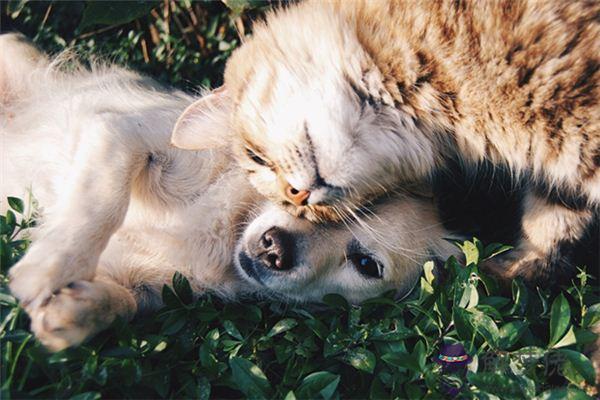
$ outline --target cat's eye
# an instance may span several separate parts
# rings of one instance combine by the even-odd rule
[[[383,276],[383,268],[380,263],[367,254],[360,253],[357,253],[349,255],[349,259],[357,270],[358,272],[367,277],[372,278],[376,278],[381,279]]]
[[[251,149],[247,147],[246,148],[246,155],[254,162],[262,166],[267,166],[268,162],[257,154]]]

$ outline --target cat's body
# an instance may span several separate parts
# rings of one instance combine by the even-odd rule
[[[600,3],[527,0],[476,2],[446,0],[437,2],[361,1],[307,2],[270,14],[265,24],[257,24],[253,37],[234,53],[227,65],[224,94],[232,109],[241,164],[250,171],[250,180],[264,194],[296,213],[315,220],[344,218],[384,192],[429,180],[449,156],[475,168],[484,160],[510,170],[526,187],[521,240],[517,250],[495,271],[508,278],[520,275],[532,281],[558,280],[572,272],[570,263],[560,250],[582,236],[600,202],[600,123],[599,90],[600,42]]]

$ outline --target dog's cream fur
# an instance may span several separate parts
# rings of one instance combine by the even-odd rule
[[[419,276],[422,263],[433,256],[446,257],[455,252],[443,238],[448,235],[440,225],[431,200],[394,194],[373,207],[368,227],[358,223],[316,226],[265,203],[254,191],[228,150],[184,151],[169,146],[171,130],[178,116],[194,100],[188,95],[161,87],[153,81],[123,69],[98,65],[89,71],[64,55],[51,62],[19,35],[0,35],[0,83],[2,102],[0,113],[0,137],[2,142],[1,205],[6,208],[5,196],[32,196],[39,204],[38,227],[32,230],[32,245],[22,260],[10,270],[10,288],[32,318],[32,330],[45,345],[54,350],[77,344],[106,326],[118,315],[128,319],[140,311],[154,309],[160,305],[160,290],[178,270],[188,278],[197,295],[209,289],[229,299],[253,293],[298,301],[318,301],[324,293],[337,292],[356,302],[392,288],[406,294]],[[293,264],[288,271],[273,271],[264,267],[250,251],[265,232],[274,227],[287,231],[293,239]],[[229,118],[211,95],[203,97],[205,113],[196,116],[192,125],[218,141],[229,132]],[[358,251],[376,260],[382,271],[382,278],[365,277],[348,254]],[[243,269],[239,261],[243,254],[252,265]],[[185,129],[189,121],[180,119],[178,129]]]

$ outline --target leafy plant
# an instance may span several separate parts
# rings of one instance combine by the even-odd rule
[[[0,350],[2,355],[2,396],[36,398],[59,397],[93,398],[150,397],[188,398],[231,397],[268,398],[435,398],[447,395],[447,386],[458,388],[459,396],[467,398],[561,398],[565,397],[588,398],[594,378],[594,370],[588,357],[582,352],[583,346],[596,338],[588,329],[600,319],[600,307],[597,287],[583,270],[557,295],[539,288],[532,290],[516,280],[509,295],[502,293],[478,268],[479,261],[500,250],[498,245],[484,247],[477,239],[460,243],[468,266],[452,257],[445,263],[445,279],[435,278],[432,263],[427,263],[419,285],[408,298],[398,303],[391,292],[354,306],[338,295],[327,295],[323,300],[326,305],[317,309],[253,300],[236,303],[223,303],[211,295],[194,302],[189,282],[179,273],[163,289],[164,307],[154,316],[141,317],[130,323],[119,320],[108,330],[81,347],[49,355],[27,331],[28,320],[6,288],[6,268],[21,256],[27,244],[14,234],[32,225],[31,221],[22,215],[24,205],[17,199],[9,199],[12,208],[2,219],[2,269]],[[443,343],[461,343],[473,361],[463,372],[448,372],[437,363]]]
[[[96,1],[59,1],[31,2],[24,0],[12,0],[0,3],[1,31],[17,30],[25,34],[46,51],[54,54],[69,48],[75,51],[84,59],[102,58],[118,64],[130,66],[137,70],[151,75],[162,82],[193,90],[199,86],[216,87],[222,83],[222,74],[226,60],[248,30],[252,19],[259,18],[270,3],[266,1],[248,0],[239,0],[223,2],[213,1],[170,0]]]
[[[165,306],[155,315],[140,317],[128,324],[121,320],[83,346],[54,354],[47,353],[28,332],[29,321],[7,289],[7,271],[27,251],[27,229],[35,223],[20,199],[8,199],[9,209],[0,219],[0,397],[5,398],[69,398],[80,399],[117,398],[286,398],[446,398],[451,388],[464,398],[587,398],[592,392],[593,368],[582,348],[596,338],[589,328],[600,321],[599,285],[583,270],[559,292],[529,288],[519,281],[513,282],[510,293],[504,293],[478,269],[480,261],[508,250],[497,244],[484,246],[476,239],[459,243],[465,262],[452,258],[445,263],[443,279],[434,275],[432,263],[426,263],[419,285],[408,298],[398,303],[391,292],[355,307],[338,295],[324,296],[325,307],[310,308],[249,299],[235,303],[224,303],[210,294],[194,302],[188,280],[177,274],[162,293]],[[248,30],[250,21],[261,17],[267,3],[250,0],[228,0],[224,2],[159,0],[147,2],[33,2],[13,0],[0,4],[1,30],[18,29],[52,54],[71,47],[85,59],[99,56],[144,72],[164,82],[189,89],[200,85],[218,87],[225,61]],[[472,359],[466,371],[446,371],[438,362],[443,344],[460,343]]]

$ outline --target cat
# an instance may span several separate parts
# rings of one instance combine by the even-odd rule
[[[489,271],[507,280],[520,276],[531,283],[561,282],[573,273],[569,250],[597,216],[600,202],[600,89],[600,1],[527,0],[483,1],[444,0],[434,1],[355,0],[327,2],[309,1],[271,12],[264,22],[255,23],[253,36],[237,49],[227,63],[220,103],[232,114],[233,138],[208,142],[192,128],[173,133],[173,144],[187,149],[205,149],[233,142],[233,148],[251,183],[264,195],[296,215],[316,221],[359,218],[361,208],[381,195],[398,188],[409,190],[433,179],[451,158],[475,171],[484,161],[507,170],[526,188],[519,245],[504,258],[486,265]],[[192,121],[203,107],[191,106],[181,118]]]
[[[420,277],[424,261],[447,258],[458,251],[443,238],[453,235],[442,226],[432,199],[399,194],[388,196],[372,208],[372,222],[366,227],[357,222],[319,226],[294,217],[258,196],[227,149],[193,152],[179,150],[168,146],[171,130],[182,110],[194,100],[191,96],[162,86],[150,79],[119,67],[97,65],[89,71],[64,55],[50,61],[20,35],[0,35],[0,93],[3,103],[0,113],[1,160],[0,211],[7,212],[6,196],[34,197],[38,204],[37,227],[30,229],[32,244],[22,259],[9,270],[9,287],[31,318],[31,329],[45,346],[54,351],[79,344],[107,326],[118,316],[128,320],[137,314],[151,312],[161,306],[161,290],[177,270],[187,277],[196,296],[211,291],[226,300],[242,301],[253,295],[300,303],[320,301],[325,293],[339,293],[355,303],[393,289],[400,298],[411,290]],[[220,112],[217,93],[203,96],[204,108],[214,110],[193,123],[216,140],[229,131],[229,115]],[[179,129],[185,129],[185,121],[180,121]]]

